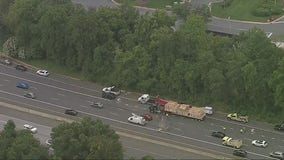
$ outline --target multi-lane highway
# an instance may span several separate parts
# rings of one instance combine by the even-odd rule
[[[273,130],[271,125],[255,122],[250,122],[247,124],[241,124],[237,122],[227,121],[224,114],[216,114],[207,118],[205,121],[197,121],[186,118],[174,116],[162,117],[158,115],[154,115],[154,120],[150,122],[144,127],[131,124],[127,122],[127,118],[133,113],[139,114],[148,113],[148,107],[137,103],[137,94],[128,93],[127,96],[123,95],[118,99],[113,101],[107,100],[101,98],[101,89],[103,88],[92,83],[84,82],[56,75],[51,73],[50,77],[41,77],[35,74],[35,71],[20,72],[15,70],[14,66],[10,66],[0,65],[0,101],[24,107],[36,109],[54,114],[63,115],[64,109],[71,108],[79,111],[79,117],[89,116],[95,118],[100,119],[109,124],[118,131],[125,132],[145,137],[149,139],[154,139],[175,145],[193,149],[192,152],[199,151],[220,156],[216,159],[223,157],[232,157],[232,148],[226,147],[221,144],[221,140],[210,136],[212,131],[221,130],[224,126],[226,128],[225,133],[234,138],[242,139],[244,144],[243,149],[248,150],[248,158],[259,159],[264,159],[269,158],[268,154],[272,151],[284,151],[284,134]],[[17,82],[27,82],[30,86],[29,90],[35,93],[37,99],[28,99],[23,96],[27,91],[16,87]],[[251,145],[252,139],[263,139],[268,141],[268,148],[259,148]],[[94,101],[104,103],[104,109],[98,109],[89,107],[90,103]],[[243,134],[239,132],[241,128],[246,128],[247,132]],[[165,128],[160,132],[156,132],[160,127]],[[248,131],[254,129],[253,135]]]
[[[197,154],[191,153],[185,150],[186,149],[182,149],[175,147],[171,147],[170,148],[171,144],[167,144],[155,143],[151,140],[141,137],[131,137],[120,134],[120,140],[122,143],[124,150],[124,158],[129,159],[132,157],[139,159],[145,155],[149,155],[157,159],[186,159],[190,155],[192,159],[208,159],[208,157]],[[9,119],[14,121],[16,125],[17,129],[23,129],[23,124],[28,124],[33,126],[37,128],[38,132],[34,135],[42,144],[46,145],[46,140],[50,138],[51,128],[56,126],[63,122],[60,122],[52,119],[46,118],[32,114],[22,112],[4,107],[0,105],[0,130],[4,129],[4,126]]]

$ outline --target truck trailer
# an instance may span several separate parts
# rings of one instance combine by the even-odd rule
[[[206,114],[202,108],[189,105],[190,104],[180,104],[176,102],[172,101],[168,101],[164,106],[164,112],[167,113],[178,115],[195,119],[200,120],[204,120]]]

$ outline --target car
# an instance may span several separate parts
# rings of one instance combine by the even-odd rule
[[[37,128],[33,127],[33,126],[28,124],[24,124],[24,129],[31,131],[33,134],[37,133]]]
[[[144,115],[140,115],[147,121],[149,121],[153,120],[153,117],[149,114],[142,114]]]
[[[94,102],[89,106],[96,108],[103,108],[103,104],[99,102]]]
[[[35,99],[35,94],[31,92],[29,92],[25,94],[24,97],[28,98]]]
[[[211,136],[219,138],[224,138],[226,136],[225,133],[219,131],[215,131],[211,133]]]
[[[132,116],[128,118],[128,122],[137,124],[145,126],[143,125],[146,125],[146,120],[141,116],[137,115],[133,113],[132,112]]]
[[[65,112],[65,114],[72,115],[72,116],[76,116],[78,113],[78,112],[72,109],[66,109]]]
[[[8,65],[12,65],[12,63],[9,59],[5,59],[4,62],[4,64]]]
[[[25,66],[21,65],[16,65],[15,69],[16,67],[16,70],[24,71],[27,71],[27,68]]]
[[[241,149],[238,149],[233,151],[233,155],[242,157],[246,157],[247,156],[247,152],[246,151]]]
[[[29,89],[29,85],[28,84],[23,82],[19,82],[16,87],[18,88],[25,89]]]
[[[49,77],[49,72],[46,70],[38,70],[36,73],[39,75],[47,77],[48,75]]]
[[[252,143],[252,145],[259,147],[263,147],[263,148],[267,147],[268,143],[266,141],[262,140],[253,140]]]
[[[276,124],[274,127],[274,129],[280,131],[284,131],[284,123],[282,124]]]
[[[271,152],[270,155],[271,157],[276,158],[282,160],[284,160],[284,152],[274,151],[275,152]]]
[[[105,93],[111,93],[117,96],[120,95],[121,91],[118,89],[116,88],[118,87],[112,86],[110,87],[106,87],[102,89],[102,92]]]
[[[52,143],[52,139],[48,139],[45,141],[46,145],[50,146]]]

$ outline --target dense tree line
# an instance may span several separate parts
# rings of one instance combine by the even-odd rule
[[[158,11],[152,14],[140,15],[131,7],[124,5],[118,8],[104,8],[85,10],[82,6],[72,4],[70,0],[15,0],[6,10],[4,24],[16,38],[18,47],[25,50],[25,58],[30,59],[39,59],[51,61],[79,72],[90,80],[100,83],[114,84],[132,91],[146,92],[168,98],[186,102],[197,105],[204,105],[223,106],[228,110],[250,114],[259,115],[263,118],[268,117],[272,120],[271,115],[276,119],[284,121],[284,64],[283,51],[275,46],[265,35],[261,30],[253,29],[234,38],[215,36],[206,32],[206,23],[203,17],[194,13],[187,17],[184,23],[178,31],[171,29],[176,19],[163,11]]]

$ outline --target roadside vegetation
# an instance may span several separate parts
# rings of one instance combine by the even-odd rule
[[[211,105],[218,110],[230,112],[239,112],[264,121],[275,122],[284,121],[284,74],[284,51],[276,47],[261,30],[253,29],[234,38],[217,36],[206,32],[206,21],[204,17],[194,13],[187,17],[184,23],[177,32],[172,29],[175,19],[163,11],[158,11],[152,14],[140,15],[131,6],[123,5],[119,8],[103,8],[87,11],[81,6],[75,6],[68,0],[64,1],[32,0],[28,3],[24,0],[16,0],[5,15],[7,19],[3,24],[9,28],[11,34],[15,36],[17,49],[9,52],[10,56],[20,58],[19,53],[24,54],[25,60],[40,61],[54,64],[73,72],[91,81],[107,85],[114,84],[126,90],[146,93],[199,106]]]
[[[276,19],[282,16],[283,16],[284,11],[282,9],[284,8],[282,0],[224,0],[223,2],[217,3],[213,3],[212,8],[212,15],[217,17],[226,18],[230,17],[230,19],[234,19],[248,21],[253,21],[266,22],[270,20]]]

